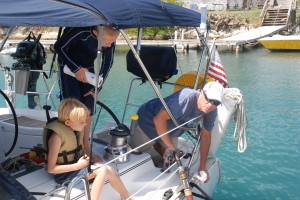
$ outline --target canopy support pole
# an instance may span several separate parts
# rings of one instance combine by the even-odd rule
[[[10,35],[13,31],[15,27],[11,26],[7,32],[5,37],[2,42],[0,46],[0,50],[1,52],[3,48]]]
[[[130,48],[134,55],[137,61],[144,72],[146,76],[154,90],[156,94],[162,103],[167,112],[175,125],[178,126],[179,126],[176,120],[172,114],[162,96],[159,91],[155,85],[154,81],[153,80],[148,72],[146,68],[134,47],[132,43],[125,32],[124,31],[120,29],[120,31]]]
[[[93,115],[96,111],[96,108],[98,96],[98,92],[99,74],[102,63],[102,46],[103,34],[104,30],[103,26],[98,26],[96,27],[98,34],[97,38],[98,42],[97,53],[97,57],[94,63],[95,79],[95,90],[94,107],[94,111]],[[89,137],[90,155],[89,153],[90,159],[90,160],[88,168],[88,172],[91,173],[92,158],[93,152],[92,147],[93,149],[93,136],[96,124],[93,119],[93,129],[91,136]]]

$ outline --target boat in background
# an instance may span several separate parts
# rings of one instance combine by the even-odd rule
[[[9,45],[4,45],[4,46],[0,52],[0,54],[7,55],[9,55],[16,52],[16,47]]]
[[[264,47],[271,51],[300,51],[300,35],[274,35],[271,37],[265,37],[258,40]]]

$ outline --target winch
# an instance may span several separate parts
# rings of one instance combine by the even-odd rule
[[[111,139],[110,142],[105,149],[106,152],[115,157],[119,157],[117,161],[119,163],[121,163],[129,161],[129,154],[123,155],[124,154],[131,150],[131,149],[128,143],[129,131],[129,129],[123,124],[119,124],[118,126],[113,129],[110,130]]]

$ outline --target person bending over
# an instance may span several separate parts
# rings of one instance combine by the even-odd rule
[[[194,128],[202,121],[202,131],[200,146],[200,164],[198,170],[198,174],[201,171],[205,171],[208,177],[206,183],[209,179],[209,176],[206,163],[211,142],[211,134],[217,114],[217,107],[222,101],[224,88],[219,82],[209,82],[204,86],[203,90],[196,90],[188,88],[185,88],[172,94],[164,99],[169,109],[179,125],[180,125],[196,117],[200,117],[188,123],[183,127]],[[160,99],[156,98],[149,101],[141,106],[138,111],[139,120],[133,136],[130,140],[130,144],[132,148],[135,148],[175,128],[175,125],[167,112],[161,103]],[[163,136],[158,140],[150,142],[149,144],[139,148],[139,151],[147,151],[152,145],[159,154],[165,158],[170,150],[175,151],[177,146],[178,137],[184,133],[184,130],[179,128],[170,133]]]
[[[106,180],[108,180],[112,187],[118,192],[119,192],[122,198],[126,199],[130,197],[130,195],[120,178],[113,169],[113,168],[107,165],[96,165],[101,167],[96,169],[89,173],[87,168],[90,158],[83,152],[83,132],[84,128],[87,124],[87,119],[89,116],[89,111],[87,107],[78,100],[69,98],[71,99],[64,99],[60,104],[58,111],[58,119],[55,120],[47,124],[44,130],[44,144],[45,148],[48,153],[46,157],[47,161],[47,172],[54,175],[54,179],[57,183],[61,184],[72,179],[76,176],[87,174],[88,179],[94,179],[91,192],[91,200],[98,200]]]
[[[92,120],[92,116],[94,113],[94,101],[98,99],[95,96],[95,87],[88,83],[85,72],[95,73],[94,68],[94,62],[97,57],[98,47],[98,42],[97,38],[99,33],[96,26],[91,27],[66,27],[60,39],[55,43],[54,48],[58,55],[59,75],[60,96],[61,100],[65,98],[75,98],[79,100],[87,106],[91,112],[91,116],[88,117],[85,129],[84,141],[86,153],[89,155],[91,151],[89,145],[89,137],[90,127]],[[115,42],[121,32],[108,26],[104,26],[102,41],[102,62],[99,74],[103,79],[102,85],[98,89],[99,93],[103,85],[113,64],[113,59],[115,47]],[[64,73],[62,69],[66,66],[76,75],[74,77]],[[102,161],[101,158],[93,154],[92,159],[98,162]]]

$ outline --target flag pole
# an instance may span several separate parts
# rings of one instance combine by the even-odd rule
[[[215,43],[216,39],[213,39],[213,41],[209,51],[210,53],[210,62],[213,57],[214,59],[216,47]]]
[[[197,27],[196,29],[198,33],[200,42],[203,44],[203,48],[202,53],[200,60],[199,65],[197,72],[196,79],[194,83],[194,87],[195,91],[198,87],[197,87],[201,72],[202,63],[204,56],[207,52],[208,46],[207,48],[208,35],[209,35],[207,23],[207,7],[205,4],[201,6],[201,20],[200,27]],[[203,86],[202,87],[203,89]]]
[[[209,53],[209,54],[206,67],[205,70],[204,76],[202,84],[202,88],[201,86],[202,89],[206,83],[206,82],[208,71],[209,68],[211,63],[211,59],[213,58],[215,51],[216,47],[215,46],[215,40],[217,39],[214,39],[210,48]]]

